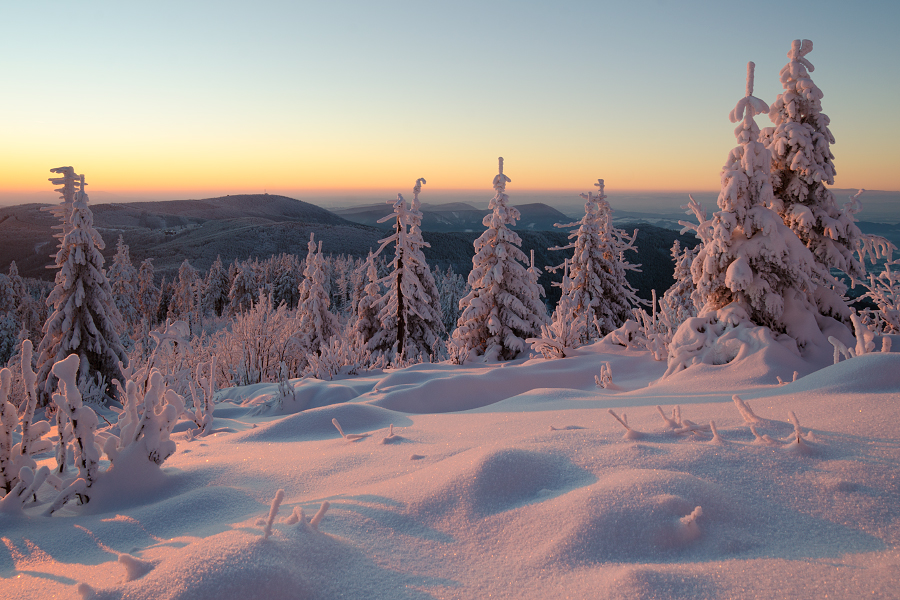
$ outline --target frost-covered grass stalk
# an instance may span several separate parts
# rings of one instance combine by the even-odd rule
[[[272,532],[272,527],[279,510],[279,508],[284,498],[285,493],[283,489],[279,489],[273,499],[268,516],[265,522],[264,531],[264,538],[268,539]]]

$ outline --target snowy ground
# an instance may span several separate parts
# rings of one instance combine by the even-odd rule
[[[0,596],[7,599],[58,598],[234,599],[329,598],[897,598],[900,591],[900,354],[871,354],[818,370],[792,356],[772,349],[722,367],[697,366],[656,384],[666,367],[645,354],[596,343],[575,357],[556,361],[532,360],[492,366],[421,365],[393,372],[332,382],[296,381],[297,401],[275,407],[276,385],[223,390],[211,436],[192,440],[185,426],[177,436],[178,450],[159,473],[125,474],[88,504],[48,518],[36,507],[25,516],[0,514]],[[656,409],[660,405],[669,419],[678,404],[683,422],[715,423],[720,441],[708,431],[677,434]],[[326,500],[331,505],[318,527],[286,522],[298,506],[310,518]],[[760,418],[756,439],[731,398],[737,393]],[[269,537],[264,536],[265,520],[279,488],[285,495]],[[602,389],[594,383],[603,361],[611,363],[614,387]],[[371,434],[351,442],[341,437],[331,420],[337,419],[347,434]],[[798,443],[787,412],[797,415],[805,439]],[[627,416],[631,435],[607,411]],[[795,369],[803,376],[793,383],[778,386],[776,376],[789,381]]]

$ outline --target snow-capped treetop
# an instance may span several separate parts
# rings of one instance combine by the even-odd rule
[[[60,204],[40,209],[51,213],[60,220],[60,224],[51,227],[61,232],[54,234],[61,246],[62,240],[71,229],[73,208],[77,191],[76,186],[80,183],[82,191],[85,184],[83,175],[77,175],[71,166],[52,168],[51,173],[60,173],[63,177],[48,178],[52,184],[62,186],[53,190],[60,193]]]
[[[772,206],[811,251],[818,262],[826,267],[839,269],[855,279],[865,277],[864,266],[854,256],[861,234],[849,212],[838,209],[833,193],[825,186],[834,184],[835,169],[830,145],[836,142],[828,127],[830,120],[821,110],[822,92],[808,75],[815,68],[805,56],[814,48],[810,40],[794,40],[788,54],[789,62],[781,69],[780,77],[784,90],[770,106],[769,116],[775,126],[764,131],[761,138],[773,154],[772,181],[775,197]],[[820,302],[820,309],[827,314],[831,311]],[[845,314],[835,316],[846,318]]]

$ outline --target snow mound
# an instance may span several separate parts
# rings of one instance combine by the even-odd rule
[[[239,598],[243,600],[270,600],[278,598],[324,599],[329,598],[363,598],[380,597],[380,591],[390,589],[392,598],[416,600],[432,597],[410,587],[422,581],[380,567],[347,542],[301,525],[294,526],[276,525],[276,532],[268,539],[255,532],[240,530],[226,531],[174,550],[169,549],[164,559],[145,575],[109,589],[97,589],[96,599],[173,600],[219,600],[223,598]]]
[[[474,460],[468,452],[447,460],[441,469],[453,469],[453,476],[447,478],[444,484],[433,490],[412,510],[428,520],[461,510],[464,515],[478,518],[503,512],[528,504],[553,498],[574,488],[591,484],[596,480],[592,474],[577,466],[564,456],[518,449],[489,450]]]
[[[409,418],[386,409],[365,404],[351,403],[333,405],[309,410],[292,415],[241,434],[240,441],[249,442],[288,442],[304,440],[319,440],[332,438],[339,439],[340,435],[331,420],[337,419],[346,433],[364,433],[388,427],[392,424],[396,426],[407,426],[413,424]]]
[[[787,385],[778,390],[778,394],[786,394],[810,391],[818,391],[825,394],[852,393],[872,394],[883,393],[897,393],[900,389],[898,378],[900,371],[900,353],[870,353],[829,366]]]
[[[579,491],[578,498],[562,498],[569,510],[551,506],[545,508],[567,515],[563,519],[550,516],[560,528],[559,534],[540,550],[544,560],[574,566],[611,561],[642,561],[684,558],[698,554],[697,542],[712,522],[723,528],[747,521],[738,501],[729,497],[721,487],[685,473],[657,470],[628,469],[613,472],[589,488]]]

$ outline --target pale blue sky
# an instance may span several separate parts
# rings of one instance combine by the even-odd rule
[[[433,189],[489,188],[498,155],[505,155],[508,172],[519,189],[586,189],[599,176],[613,189],[716,190],[721,166],[734,140],[727,114],[744,92],[746,61],[757,62],[756,95],[770,103],[781,89],[778,76],[793,38],[813,39],[813,79],[825,94],[823,109],[831,118],[839,186],[900,190],[897,101],[900,94],[899,2],[738,3],[645,1],[623,2],[528,2],[511,2],[65,2],[4,3],[0,20],[0,129],[5,141],[0,156],[0,201],[16,192],[46,189],[47,169],[67,163],[86,173],[95,190],[183,193],[299,190],[311,188],[404,189],[424,175]]]

